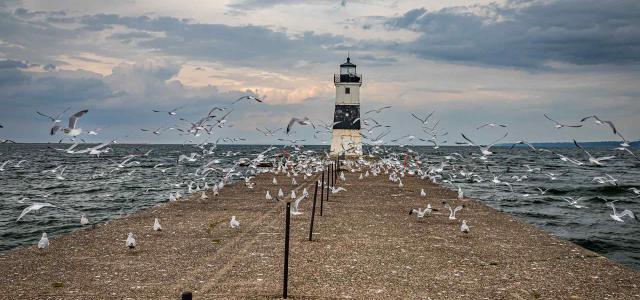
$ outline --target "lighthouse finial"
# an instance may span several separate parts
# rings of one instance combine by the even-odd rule
[[[347,62],[350,62],[350,53],[348,50],[348,53]]]

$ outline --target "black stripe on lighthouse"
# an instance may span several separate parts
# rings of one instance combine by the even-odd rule
[[[335,105],[334,121],[335,125],[334,124],[333,129],[338,129],[361,130],[359,117],[360,117],[360,105]]]

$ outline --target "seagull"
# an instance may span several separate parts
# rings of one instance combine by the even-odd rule
[[[539,190],[537,191],[540,191],[540,195],[543,195],[547,193],[550,189],[548,189],[544,190],[538,187],[535,188]]]
[[[37,114],[45,117],[50,119],[53,123],[53,125],[50,131],[50,134],[53,135],[58,131],[60,127],[57,123],[61,123],[61,116],[68,111],[72,107],[69,107],[55,117],[54,117],[44,114],[38,111],[36,111]]]
[[[494,128],[499,126],[500,127],[506,128],[508,126],[503,124],[490,123],[486,123],[476,128],[478,130],[488,126],[488,127],[492,127]]]
[[[562,127],[567,127],[578,128],[584,126],[582,125],[572,125],[562,124],[557,121],[552,119],[548,116],[545,114],[543,115],[549,120],[555,123],[557,125],[553,126],[557,129],[564,128]]]
[[[79,117],[80,118],[87,113],[88,113],[88,110],[82,110],[72,115],[69,119],[68,127],[66,128],[62,128],[63,132],[72,138],[77,136],[81,134],[82,133],[82,129],[80,128],[76,128]],[[61,128],[58,126],[54,126],[51,130],[50,134],[53,135]]]
[[[259,98],[252,96],[243,96],[232,102],[232,105],[242,100],[253,100],[258,102],[262,102],[264,101],[262,100],[267,97],[263,97],[263,99],[259,99]]]
[[[80,218],[80,224],[83,225],[88,225],[89,223],[89,221],[83,213]]]
[[[172,116],[176,115],[176,112],[184,107],[185,106],[180,106],[182,107],[179,107],[169,111],[156,110],[152,110],[152,111],[157,113],[160,112],[165,112]]]
[[[42,236],[37,245],[38,249],[44,249],[48,248],[49,244],[49,241],[46,233],[43,232]]]
[[[448,208],[450,212],[449,219],[450,220],[455,220],[456,218],[455,216],[457,212],[463,209],[464,207],[464,205],[461,205],[454,208],[456,209],[452,209],[451,206],[447,203],[445,203],[445,208]]]
[[[615,126],[612,121],[603,120],[599,119],[596,115],[591,115],[593,116],[589,116],[582,119],[581,120],[580,122],[583,122],[591,118],[593,118],[596,124],[600,125],[604,125],[607,124],[612,129],[613,133],[613,134],[617,134],[617,130]]]
[[[627,216],[628,216],[633,219],[637,220],[633,212],[627,209],[628,210],[624,210],[620,213],[617,213],[615,206],[613,202],[607,202],[609,203],[605,204],[613,209],[613,214],[610,214],[611,218],[619,222],[623,222],[625,221],[621,218]]]
[[[147,129],[141,128],[140,130],[144,132],[151,132],[156,135],[159,135],[162,131],[172,129],[170,128],[160,127],[154,130],[152,129]]]
[[[154,231],[162,231],[162,228],[159,222],[159,219],[157,218],[155,218],[153,228]]]
[[[277,180],[274,176],[272,182],[275,186],[276,185],[278,184],[277,181]]]
[[[290,197],[291,199],[295,199],[296,198],[296,194],[294,189],[293,191],[292,189]]]
[[[23,210],[19,217],[17,218],[16,222],[18,222],[23,216],[32,211],[36,211],[42,208],[47,207],[56,207],[56,206],[49,203],[32,203],[31,205],[24,209]]]
[[[532,144],[526,141],[523,140],[513,143],[512,146],[508,149],[511,150],[517,145],[520,144],[524,144],[528,146],[532,151],[538,151]]]
[[[130,249],[135,249],[136,245],[136,241],[134,237],[133,233],[129,232],[126,241],[126,246]]]
[[[191,153],[190,156],[187,156],[183,154],[180,155],[178,159],[178,162],[180,162],[184,160],[187,160],[189,162],[194,162],[196,161],[196,157],[199,156],[201,156],[196,153]]]
[[[364,113],[363,115],[366,115],[372,112],[374,112],[378,114],[379,113],[386,109],[393,107],[391,106],[387,106],[383,107],[380,107],[382,108],[370,110]]]
[[[432,111],[431,113],[424,118],[421,118],[416,115],[412,113],[411,115],[416,119],[422,123],[424,125],[426,125],[427,124],[429,119],[435,112],[436,111]]]
[[[460,230],[461,230],[462,233],[468,234],[469,232],[469,227],[466,222],[466,220],[463,220],[461,226]]]
[[[298,215],[302,214],[299,210],[299,205],[302,200],[307,196],[303,195],[301,196],[295,200],[293,208],[294,209],[290,211],[291,215]]]
[[[464,193],[460,186],[458,186],[458,199],[461,200],[464,198]]]
[[[312,123],[310,121],[308,117],[304,117],[303,119],[298,119],[300,118],[293,117],[289,122],[286,129],[286,134],[288,135],[290,132],[294,124],[305,125],[311,125],[315,130],[315,125]]]
[[[508,136],[508,131],[505,135],[489,144],[490,145],[477,145],[480,149],[480,151],[484,158],[488,155],[494,154],[488,150],[497,143]],[[463,133],[461,134],[464,139],[468,141],[468,143],[457,143],[460,144],[466,144],[470,146],[476,146],[476,144],[468,138]]]
[[[430,214],[432,212],[432,208],[430,204],[429,203],[425,209],[419,209],[421,208],[416,209],[412,209],[409,214],[409,215],[416,214],[417,218],[422,218],[426,215]]]
[[[264,130],[257,128],[256,129],[257,131],[265,135],[266,136],[273,136],[279,131],[283,129],[281,128],[272,129],[264,128]]]
[[[420,196],[424,197],[428,196],[427,195],[424,189],[421,189]]]
[[[332,194],[335,194],[340,192],[341,191],[348,191],[345,188],[341,187],[330,187]]]
[[[587,207],[582,205],[578,205],[578,202],[584,199],[584,197],[580,197],[576,199],[575,199],[572,197],[562,197],[562,199],[569,203],[569,205],[579,209],[582,208],[587,208]]]
[[[281,188],[280,188],[277,194],[277,197],[282,198],[284,197],[284,194]]]
[[[240,226],[240,222],[238,220],[237,221],[235,216],[232,216],[230,222],[230,224],[229,222],[231,228],[238,228]]]
[[[265,199],[267,200],[271,200],[273,199],[269,192],[270,191],[266,191]]]
[[[609,156],[599,157],[597,158],[592,156],[591,154],[578,144],[576,140],[574,138],[574,143],[576,146],[577,147],[586,153],[589,157],[589,162],[590,162],[595,165],[602,166],[602,161],[609,160],[614,158],[617,156]]]
[[[12,160],[8,160],[6,161],[1,165],[0,166],[0,171],[5,171],[5,169],[4,169],[7,164],[11,162],[12,162]]]

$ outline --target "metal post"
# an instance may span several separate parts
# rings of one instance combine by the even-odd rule
[[[287,300],[288,294],[288,274],[289,252],[289,244],[290,222],[290,215],[291,203],[287,202],[286,208],[285,227],[285,238],[284,261],[284,268],[283,291],[283,298]]]
[[[316,199],[318,187],[318,183],[316,179],[315,184],[314,195],[313,202],[311,218],[309,236],[309,241],[312,241],[312,236],[314,224],[315,211],[316,207]]]
[[[320,213],[320,216],[324,215],[323,214],[323,210],[324,194],[324,190],[325,182],[324,184],[325,176],[325,170],[323,170],[322,173],[322,178],[321,195]]]

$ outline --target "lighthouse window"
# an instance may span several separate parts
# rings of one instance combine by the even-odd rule
[[[345,94],[350,94],[350,88],[346,87],[348,88],[345,88]]]

